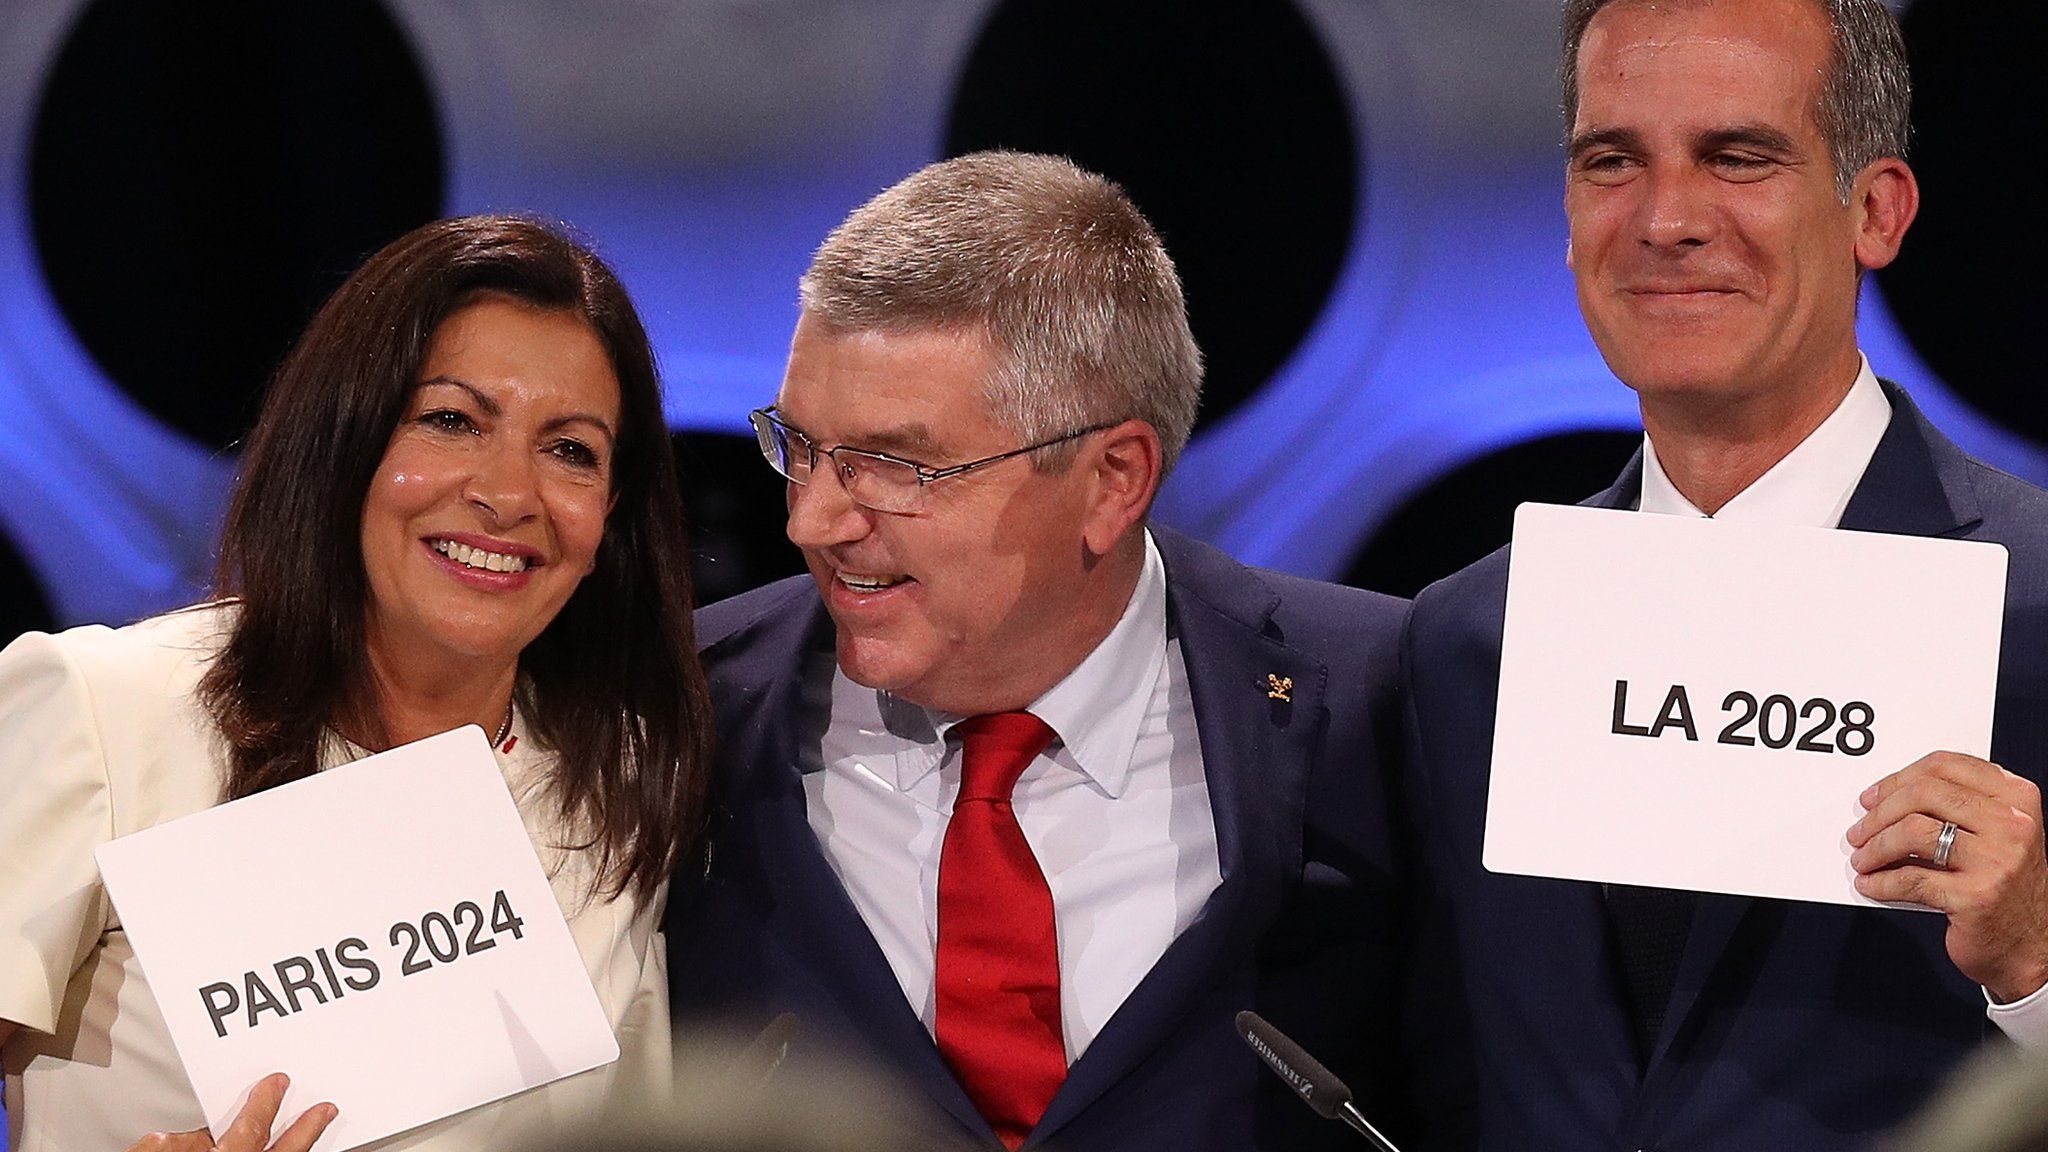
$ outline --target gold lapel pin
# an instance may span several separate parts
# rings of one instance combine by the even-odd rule
[[[1269,690],[1267,694],[1270,699],[1286,702],[1291,702],[1291,693],[1293,686],[1293,681],[1291,677],[1285,677],[1274,674],[1268,674],[1267,679]]]

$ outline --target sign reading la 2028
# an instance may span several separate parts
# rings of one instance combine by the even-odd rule
[[[1738,689],[1723,696],[1720,712],[1729,718],[1715,737],[1715,743],[1778,749],[1863,756],[1876,746],[1875,711],[1869,703],[1855,699],[1839,705],[1824,697],[1811,697],[1802,704],[1783,694],[1758,695]],[[1624,679],[1615,680],[1611,730],[1614,735],[1658,738],[1675,729],[1687,741],[1698,742],[1700,738],[1689,691],[1683,684],[1670,685],[1653,717],[1643,724],[1628,721],[1630,683]]]

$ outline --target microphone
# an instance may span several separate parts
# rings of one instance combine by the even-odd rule
[[[1240,1011],[1235,1018],[1238,1033],[1275,1074],[1290,1086],[1308,1106],[1323,1117],[1340,1120],[1360,1134],[1379,1152],[1399,1152],[1395,1145],[1377,1130],[1354,1105],[1352,1092],[1346,1085],[1291,1039],[1253,1011]]]

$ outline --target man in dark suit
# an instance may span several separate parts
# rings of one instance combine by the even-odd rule
[[[1859,1147],[1914,1108],[1989,1033],[2038,1044],[2048,1008],[2048,884],[2037,782],[2048,769],[2048,667],[2037,639],[2048,607],[2048,495],[1966,457],[1923,418],[1902,390],[1878,382],[1857,349],[1854,325],[1859,278],[1893,259],[1918,206],[1918,189],[1906,164],[1907,78],[1898,24],[1878,0],[1570,0],[1565,15],[1569,256],[1587,324],[1612,371],[1639,394],[1646,445],[1613,487],[1590,501],[1602,507],[2000,542],[2011,557],[1993,752],[1999,763],[1935,751],[1873,784],[1847,837],[1864,895],[1929,904],[1946,915],[1660,891],[1491,874],[1480,865],[1509,558],[1506,549],[1426,590],[1413,607],[1404,643],[1412,771],[1473,1024],[1486,1148],[1827,1149]]]
[[[789,529],[811,572],[703,610],[698,626],[719,716],[722,775],[708,867],[676,882],[667,934],[679,1038],[712,1022],[757,1029],[782,1012],[799,1017],[789,1072],[835,1057],[894,1070],[947,1126],[989,1145],[1100,1149],[1310,1148],[1352,1139],[1290,1098],[1232,1031],[1237,1010],[1258,1009],[1360,1083],[1369,1111],[1393,1122],[1403,879],[1384,764],[1399,732],[1392,691],[1400,602],[1245,567],[1144,519],[1193,422],[1201,374],[1175,271],[1151,228],[1112,184],[1053,158],[987,152],[927,167],[856,211],[820,248],[801,284],[802,311],[776,405],[754,415],[765,456],[789,480]]]

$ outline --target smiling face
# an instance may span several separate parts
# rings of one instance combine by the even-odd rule
[[[1060,473],[1043,473],[1021,456],[937,482],[924,489],[925,507],[912,514],[881,513],[853,504],[823,456],[808,485],[789,485],[789,535],[802,551],[836,627],[838,664],[852,680],[931,707],[967,714],[1024,707],[1080,662],[1122,611],[1131,583],[1108,578],[1097,541],[1118,538],[1126,528],[1104,527],[1107,503],[1097,469],[1100,437],[1085,437],[1073,464]],[[1022,442],[985,412],[981,389],[994,364],[979,335],[940,331],[838,333],[806,317],[798,325],[777,406],[782,419],[821,447],[851,446],[942,467],[1016,449]]]
[[[504,297],[486,296],[454,313],[435,331],[409,403],[387,446],[362,508],[361,547],[371,598],[366,610],[367,640],[378,667],[434,670],[450,667],[499,676],[515,665],[519,654],[553,619],[594,564],[612,499],[612,456],[621,393],[607,355],[592,330],[574,313],[540,310]]]
[[[1828,18],[1814,0],[1719,0],[1655,4],[1623,0],[1600,11],[1587,29],[1579,59],[1579,107],[1571,135],[1566,201],[1570,227],[1570,259],[1586,324],[1613,372],[1651,404],[1667,399],[1717,404],[1800,393],[1840,394],[1858,370],[1854,323],[1859,268],[1882,266],[1896,251],[1898,235],[1872,236],[1868,196],[1873,179],[1892,180],[1904,169],[1897,160],[1879,161],[1861,174],[1846,206],[1838,197],[1829,149],[1814,116],[1830,45]]]

